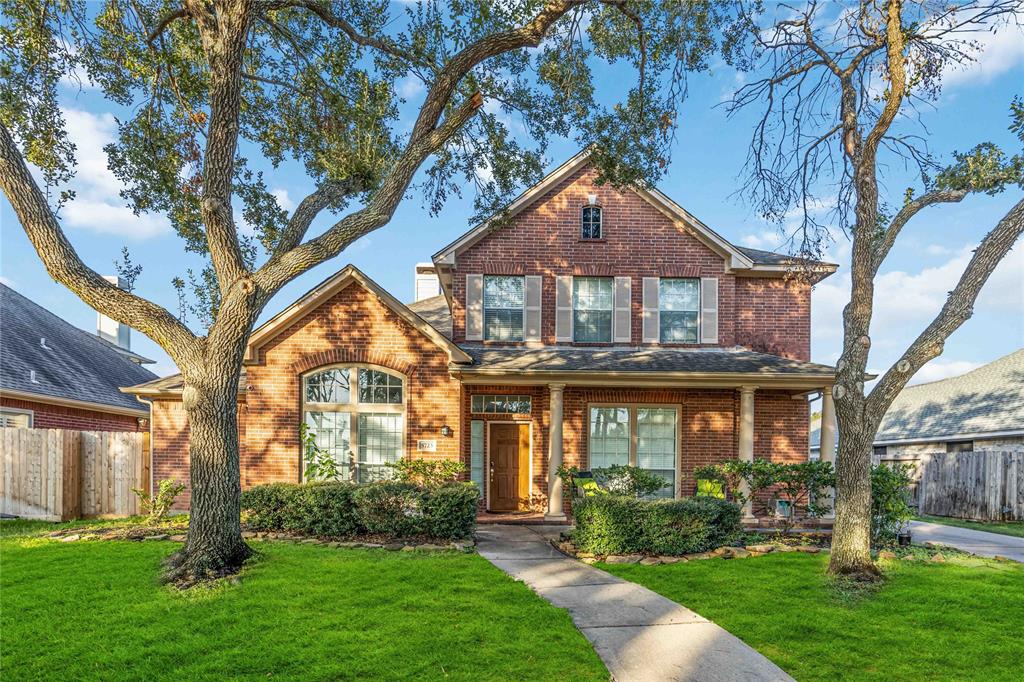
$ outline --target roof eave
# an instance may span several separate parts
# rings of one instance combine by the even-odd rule
[[[5,397],[34,402],[88,410],[130,416],[147,416],[149,411],[141,407],[136,409],[118,405],[73,399],[8,389],[4,389],[0,392]],[[119,391],[125,392],[124,388]]]
[[[617,371],[571,370],[518,370],[449,366],[449,372],[467,384],[505,383],[516,384],[562,383],[580,386],[599,385],[623,387],[660,386],[732,388],[746,385],[763,387],[801,390],[831,386],[835,380],[834,373],[824,373],[793,375],[780,373],[730,372]]]

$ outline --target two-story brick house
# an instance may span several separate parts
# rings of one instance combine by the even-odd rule
[[[366,481],[388,474],[384,464],[402,457],[459,458],[484,494],[484,505],[490,512],[545,508],[551,520],[563,514],[563,496],[556,470],[563,463],[584,469],[628,463],[656,472],[669,482],[663,495],[692,495],[695,466],[736,458],[806,459],[808,450],[808,396],[832,386],[834,369],[810,362],[810,281],[789,276],[792,263],[778,254],[736,247],[656,190],[619,190],[594,183],[596,173],[581,152],[526,192],[499,219],[475,227],[432,257],[443,295],[405,306],[351,265],[322,283],[252,333],[239,390],[242,484],[302,480],[299,423],[306,421],[322,448],[334,454],[352,479]],[[171,377],[125,390],[152,401],[154,478],[188,478],[187,425],[180,402],[181,378]],[[818,280],[834,271],[835,265],[816,266]]]

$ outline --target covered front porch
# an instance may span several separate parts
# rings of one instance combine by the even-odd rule
[[[809,396],[823,394],[824,430],[835,428],[830,388],[834,379],[833,368],[744,350],[602,349],[481,349],[477,351],[484,362],[451,370],[463,384],[464,423],[472,476],[484,491],[481,522],[566,522],[569,501],[558,471],[563,465],[584,470],[624,463],[648,470],[667,480],[664,497],[687,497],[696,493],[695,468],[736,458],[751,461],[756,457],[790,462],[808,459]],[[747,523],[757,522],[749,505],[744,511]],[[832,461],[835,452],[823,450],[822,459]]]

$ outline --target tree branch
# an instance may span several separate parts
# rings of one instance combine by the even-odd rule
[[[84,264],[62,230],[29,170],[6,126],[0,124],[0,184],[26,234],[51,276],[96,310],[145,334],[166,350],[179,365],[183,364],[188,354],[200,352],[201,341],[183,324],[167,310],[145,299],[116,287]]]
[[[876,247],[873,268],[875,274],[887,256],[904,226],[921,210],[929,206],[941,203],[958,203],[969,194],[968,190],[935,190],[905,204],[892,220]]]
[[[184,8],[180,8],[167,14],[160,19],[156,26],[152,29],[148,35],[146,42],[148,46],[152,47],[153,42],[161,35],[172,22],[178,19],[187,17],[189,12]]]
[[[889,368],[868,396],[866,410],[877,422],[909,380],[924,364],[940,355],[949,336],[972,316],[974,304],[982,288],[995,268],[1010,250],[1024,231],[1024,199],[1022,199],[1002,218],[994,229],[982,240],[957,284],[940,312],[928,327],[922,332],[901,357],[899,361]]]
[[[293,213],[278,242],[275,246],[271,259],[277,258],[298,246],[308,230],[313,220],[326,208],[344,197],[356,194],[367,189],[364,182],[360,179],[352,179],[345,182],[326,182],[305,198],[300,203]]]

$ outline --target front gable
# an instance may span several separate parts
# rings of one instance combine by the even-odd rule
[[[346,315],[345,309],[337,307],[342,300],[337,296],[349,287],[354,287],[368,295],[360,299],[370,300],[393,316],[407,334],[423,337],[447,353],[451,362],[462,363],[471,361],[468,355],[414,312],[392,296],[353,265],[349,265],[302,296],[294,303],[255,330],[250,337],[244,360],[246,365],[259,363],[262,349],[279,341],[280,336],[286,332],[294,333],[297,327],[308,326],[308,318],[320,316],[324,333],[333,328],[334,333],[344,333],[345,317],[350,317],[351,333],[357,335],[367,330],[359,328],[360,311],[352,310]],[[315,341],[328,345],[330,338],[315,338],[313,345],[308,346],[311,353],[328,350],[319,348]],[[315,336],[315,330],[308,330]]]

